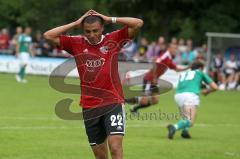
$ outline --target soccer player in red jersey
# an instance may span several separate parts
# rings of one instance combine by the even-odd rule
[[[186,70],[190,67],[184,67],[178,66],[173,62],[173,58],[175,55],[177,50],[177,46],[178,45],[170,43],[172,44],[169,44],[168,49],[157,58],[156,59],[153,65],[153,68],[148,71],[144,76],[143,83],[143,96],[136,97],[128,99],[125,99],[126,102],[133,104],[138,104],[130,110],[133,113],[137,113],[138,109],[145,108],[158,103],[159,91],[158,87],[158,83],[157,83],[160,76],[165,73],[168,68],[172,69],[178,72]]]
[[[74,56],[77,66],[81,83],[81,101],[80,103],[83,108],[83,112],[84,122],[88,139],[96,159],[108,159],[108,146],[109,148],[113,159],[123,159],[123,153],[122,142],[125,131],[125,114],[123,105],[124,99],[122,88],[118,72],[118,53],[127,40],[131,40],[142,26],[144,22],[140,19],[127,17],[109,17],[101,14],[93,10],[90,10],[76,21],[50,30],[44,33],[45,38],[67,52]],[[108,24],[111,23],[115,23],[125,25],[122,28],[113,32],[103,35],[104,28],[104,24]],[[68,31],[81,26],[84,34],[79,36],[71,36],[63,35]],[[115,109],[105,109],[110,107]],[[102,110],[106,110],[103,114]]]

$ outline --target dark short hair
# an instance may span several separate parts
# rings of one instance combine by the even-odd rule
[[[104,20],[100,17],[95,15],[91,15],[86,17],[85,17],[82,22],[82,24],[86,23],[91,24],[97,22],[99,22],[102,26],[104,24]]]
[[[202,69],[204,68],[204,63],[200,61],[195,61],[195,62],[191,64],[191,70]]]

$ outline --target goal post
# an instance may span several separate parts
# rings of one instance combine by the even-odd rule
[[[239,48],[239,52],[235,52],[235,54],[240,54],[240,34],[226,33],[225,33],[207,32],[206,34],[207,38],[207,42],[208,46],[206,66],[207,71],[208,73],[211,65],[212,55],[219,52],[224,53],[230,48]],[[238,56],[239,58],[239,55]]]

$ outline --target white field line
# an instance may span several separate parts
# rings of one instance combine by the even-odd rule
[[[57,121],[58,120],[62,120],[60,118],[54,117],[0,117],[0,121],[3,120],[36,120],[43,121],[56,120]]]
[[[147,127],[158,126],[159,128],[159,124],[161,126],[165,126],[165,124],[168,124],[177,122],[177,120],[175,119],[169,119],[169,120],[165,118],[160,120],[161,119],[150,119],[140,118],[138,119],[133,117],[133,119],[131,118],[127,118],[127,125],[130,121],[134,122],[134,125],[132,126],[136,125],[136,127],[140,127],[143,126]],[[7,122],[2,120],[15,120],[22,121],[20,120],[27,121],[60,121],[58,122],[65,121],[70,121],[71,123],[71,120],[65,120],[61,119],[57,117],[7,117],[4,116],[0,117],[0,128],[1,126],[1,122]],[[200,122],[195,124],[194,125],[194,126],[205,127],[210,126],[208,127],[215,126],[223,126],[236,127],[240,127],[240,124],[234,124],[216,123],[218,124],[200,123]],[[72,120],[72,121],[76,122],[77,121],[83,121],[81,120]],[[132,122],[131,124],[133,124]],[[156,123],[157,122],[159,123]]]
[[[85,127],[83,126],[0,126],[0,130],[17,130],[21,129],[28,130],[44,130],[63,129],[85,129]],[[162,128],[167,126],[167,123],[152,124],[148,124],[144,123],[146,124],[127,124],[126,127],[129,128],[146,128],[157,127]],[[240,125],[236,124],[211,124],[197,123],[199,124],[195,124],[194,127],[240,127]]]
[[[240,156],[239,153],[229,152],[225,152],[224,155],[232,157],[239,157]]]
[[[130,121],[134,122],[134,125],[138,125],[136,126],[138,127],[142,126],[151,127],[155,125],[157,126],[161,125],[160,126],[165,124],[169,124],[173,122],[173,123],[178,121],[174,119],[169,120],[165,119],[159,120],[161,119],[154,120],[156,119],[149,120],[151,119],[141,119],[133,118],[133,120],[129,118],[127,120],[127,124]],[[45,116],[39,117],[11,117],[1,116],[0,119],[0,125],[2,121],[3,120],[19,120],[36,121],[61,121],[72,121],[70,120],[64,120],[57,117],[43,117]],[[193,125],[196,126],[202,127],[211,126],[225,126],[236,127],[240,127],[240,124],[229,124],[221,123],[213,124],[201,123],[197,123]],[[80,120],[73,120],[74,122],[77,121],[82,121]],[[160,123],[155,123],[158,122]],[[144,125],[147,124],[149,125]],[[7,121],[3,121],[5,122]],[[132,122],[131,124],[133,124]]]

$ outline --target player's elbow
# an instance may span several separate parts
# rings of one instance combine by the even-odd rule
[[[50,41],[54,41],[57,37],[49,31],[48,31],[44,33],[43,36],[46,40]]]
[[[50,34],[48,30],[47,32],[44,33],[43,36],[46,40],[55,45],[59,45],[59,41],[58,37],[56,37],[52,35],[51,36],[51,32]]]
[[[43,35],[43,37],[47,40],[51,40],[52,39],[49,33],[50,32],[45,32]]]
[[[142,27],[144,23],[142,19],[137,19],[136,26],[136,28],[141,28]]]
[[[135,30],[139,30],[143,25],[144,24],[143,20],[136,18],[134,18],[133,25],[130,27]]]

